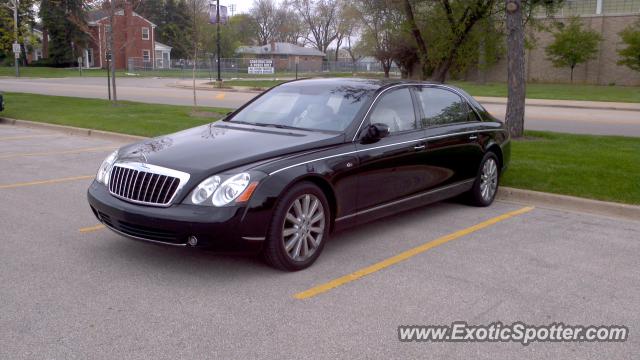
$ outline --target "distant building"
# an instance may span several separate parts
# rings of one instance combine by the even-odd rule
[[[304,47],[289,43],[281,42],[271,42],[270,44],[259,46],[241,46],[236,51],[243,59],[272,59],[274,67],[276,71],[294,71],[297,63],[299,71],[321,71],[326,54],[316,49]]]
[[[595,59],[576,66],[574,73],[574,83],[580,83],[606,85],[610,84],[625,85],[640,85],[640,72],[634,71],[625,66],[616,64],[619,59],[618,50],[625,47],[618,34],[626,27],[640,21],[640,0],[565,0],[561,8],[552,16],[548,16],[542,11],[535,14],[536,20],[545,25],[550,25],[554,22],[566,23],[573,16],[579,16],[585,27],[599,33],[603,39],[599,46]],[[555,68],[548,59],[544,49],[554,40],[552,34],[547,31],[541,31],[531,26],[529,30],[536,39],[535,47],[525,49],[525,69],[527,81],[536,82],[569,82],[570,71],[566,68]],[[486,69],[471,69],[466,76],[467,80],[496,81],[502,82],[506,81],[507,56],[503,56],[496,64]]]
[[[114,48],[112,52],[112,58],[117,69],[138,68],[142,67],[149,68],[170,68],[170,55],[171,47],[155,42],[155,31],[156,25],[132,10],[132,4],[127,2],[121,10],[115,12],[113,33],[114,39]],[[98,67],[103,68],[107,67],[106,57],[110,27],[109,14],[108,10],[96,10],[88,12],[87,21],[91,30],[91,37],[90,46],[84,50],[83,56],[86,67]]]

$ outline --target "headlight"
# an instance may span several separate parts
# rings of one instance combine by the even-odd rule
[[[198,205],[209,199],[214,192],[218,187],[220,185],[221,179],[219,176],[213,176],[208,178],[202,182],[192,191],[191,198],[192,203]]]
[[[212,202],[214,206],[223,206],[229,203],[237,198],[248,186],[250,182],[250,175],[247,173],[240,173],[240,174],[233,176],[225,181],[214,193],[212,197]]]
[[[113,165],[116,160],[118,155],[118,151],[116,150],[107,157],[103,162],[100,167],[96,176],[96,180],[101,183],[108,185],[109,181],[110,172]]]

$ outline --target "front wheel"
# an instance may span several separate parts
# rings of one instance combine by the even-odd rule
[[[276,207],[263,252],[263,257],[269,265],[282,270],[295,271],[304,269],[313,264],[320,254],[328,237],[330,222],[329,207],[324,193],[314,184],[307,182],[303,182],[295,185],[285,194]]]
[[[491,205],[495,198],[499,184],[499,162],[494,152],[487,152],[483,158],[477,177],[472,188],[469,193],[470,201],[473,205],[483,207]]]

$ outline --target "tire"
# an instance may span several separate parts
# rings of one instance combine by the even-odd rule
[[[500,174],[500,163],[496,154],[489,150],[484,156],[480,164],[477,176],[475,180],[472,188],[469,192],[469,201],[472,205],[480,207],[485,207],[492,204],[498,190]]]
[[[312,265],[320,255],[330,232],[331,216],[327,200],[322,190],[312,183],[308,182],[301,182],[296,184],[279,200],[273,215],[262,254],[268,264],[278,269],[289,271],[296,271],[304,269]]]

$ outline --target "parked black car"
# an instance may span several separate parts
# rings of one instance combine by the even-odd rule
[[[96,217],[114,232],[131,238],[169,245],[228,249],[248,248],[261,252],[268,263],[280,269],[297,270],[310,266],[320,254],[331,231],[465,193],[472,204],[485,207],[494,201],[500,173],[507,167],[510,155],[510,139],[504,124],[494,118],[468,94],[455,87],[428,83],[355,79],[317,79],[288,82],[269,90],[218,122],[126,146],[113,153],[104,161],[88,191],[89,202]]]

